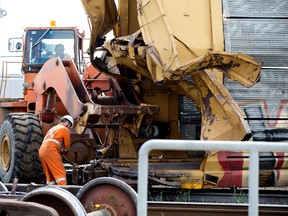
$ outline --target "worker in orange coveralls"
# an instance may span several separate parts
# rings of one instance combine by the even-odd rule
[[[55,184],[60,185],[67,185],[66,172],[62,159],[61,154],[67,155],[70,147],[70,132],[69,128],[73,127],[74,123],[73,119],[70,115],[66,115],[61,118],[59,124],[51,128],[47,133],[45,137],[39,150],[39,155],[42,165],[46,178],[46,183],[49,185]]]

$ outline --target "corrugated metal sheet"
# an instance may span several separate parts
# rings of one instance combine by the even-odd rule
[[[222,1],[223,5],[223,14],[227,17],[235,17],[250,18],[248,17],[259,18],[267,17],[274,18],[287,18],[288,5],[288,1],[286,0],[224,0]]]
[[[223,0],[224,33],[225,41],[225,50],[233,52],[242,52],[251,55],[257,60],[263,62],[265,67],[288,67],[288,0],[282,0]]]
[[[246,115],[246,118],[252,130],[257,136],[257,140],[261,140],[274,139],[276,134],[279,140],[283,140],[283,136],[288,138],[288,132],[287,128],[288,118],[288,90],[287,79],[288,69],[279,69],[262,69],[261,78],[259,82],[256,85],[249,89],[244,88],[239,84],[230,80],[225,80],[225,84],[231,95],[239,105]]]
[[[225,85],[233,98],[240,104],[245,104],[241,106],[246,106],[254,102],[258,102],[257,103],[265,101],[273,107],[277,106],[282,101],[288,99],[288,87],[287,83],[288,81],[286,78],[288,74],[288,69],[280,69],[274,68],[276,69],[262,69],[261,74],[260,81],[250,88],[245,88],[240,84],[234,81],[229,80],[225,80]],[[277,113],[270,113],[270,117],[277,118]]]
[[[250,55],[260,62],[263,62],[263,66],[268,67],[288,67],[288,19],[246,19],[242,18],[237,19],[227,19],[224,23],[225,50],[231,52],[241,52]]]
[[[245,89],[241,85],[234,82],[226,80],[225,83],[231,95],[241,107],[245,114],[248,122],[254,135],[254,140],[279,141],[283,141],[288,139],[287,121],[288,119],[288,102],[287,98],[288,94],[288,82],[287,78],[288,72],[288,58],[288,0],[272,0],[268,1],[264,0],[223,0],[224,26],[225,50],[233,52],[242,52],[250,55],[259,61],[263,61],[263,67],[260,80],[255,86],[249,89]]]

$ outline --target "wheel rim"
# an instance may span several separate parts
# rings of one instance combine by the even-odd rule
[[[43,187],[37,188],[33,190],[20,199],[22,201],[39,203],[40,204],[45,205],[52,208],[56,210],[59,216],[86,216],[86,214],[85,210],[80,202],[73,194],[66,190],[62,188],[53,186],[47,186]]]
[[[6,134],[5,134],[2,140],[1,151],[1,166],[3,171],[7,172],[9,170],[11,162],[11,142],[9,136]]]
[[[78,192],[77,196],[87,212],[92,212],[97,210],[106,209],[112,216],[121,215],[133,216],[136,215],[136,210],[135,199],[137,203],[137,194],[130,186],[125,184],[119,180],[111,178],[110,179],[93,183],[85,187],[80,193]]]

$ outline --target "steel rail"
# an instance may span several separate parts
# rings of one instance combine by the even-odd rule
[[[242,216],[248,216],[248,204],[238,204],[216,203],[182,203],[160,202],[162,203],[156,202],[148,202],[148,210],[149,216],[163,215],[167,216],[171,215],[184,216],[196,215],[199,216],[229,216],[233,215]],[[287,215],[288,206],[280,205],[259,205],[259,216],[283,215]]]

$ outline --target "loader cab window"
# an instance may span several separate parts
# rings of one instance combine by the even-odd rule
[[[53,29],[40,29],[36,30],[27,30],[24,48],[24,63],[27,67],[28,71],[39,70],[44,63],[50,58],[58,56],[62,59],[66,58],[66,59],[70,58],[73,60],[75,59],[74,44],[75,33],[73,30]]]

